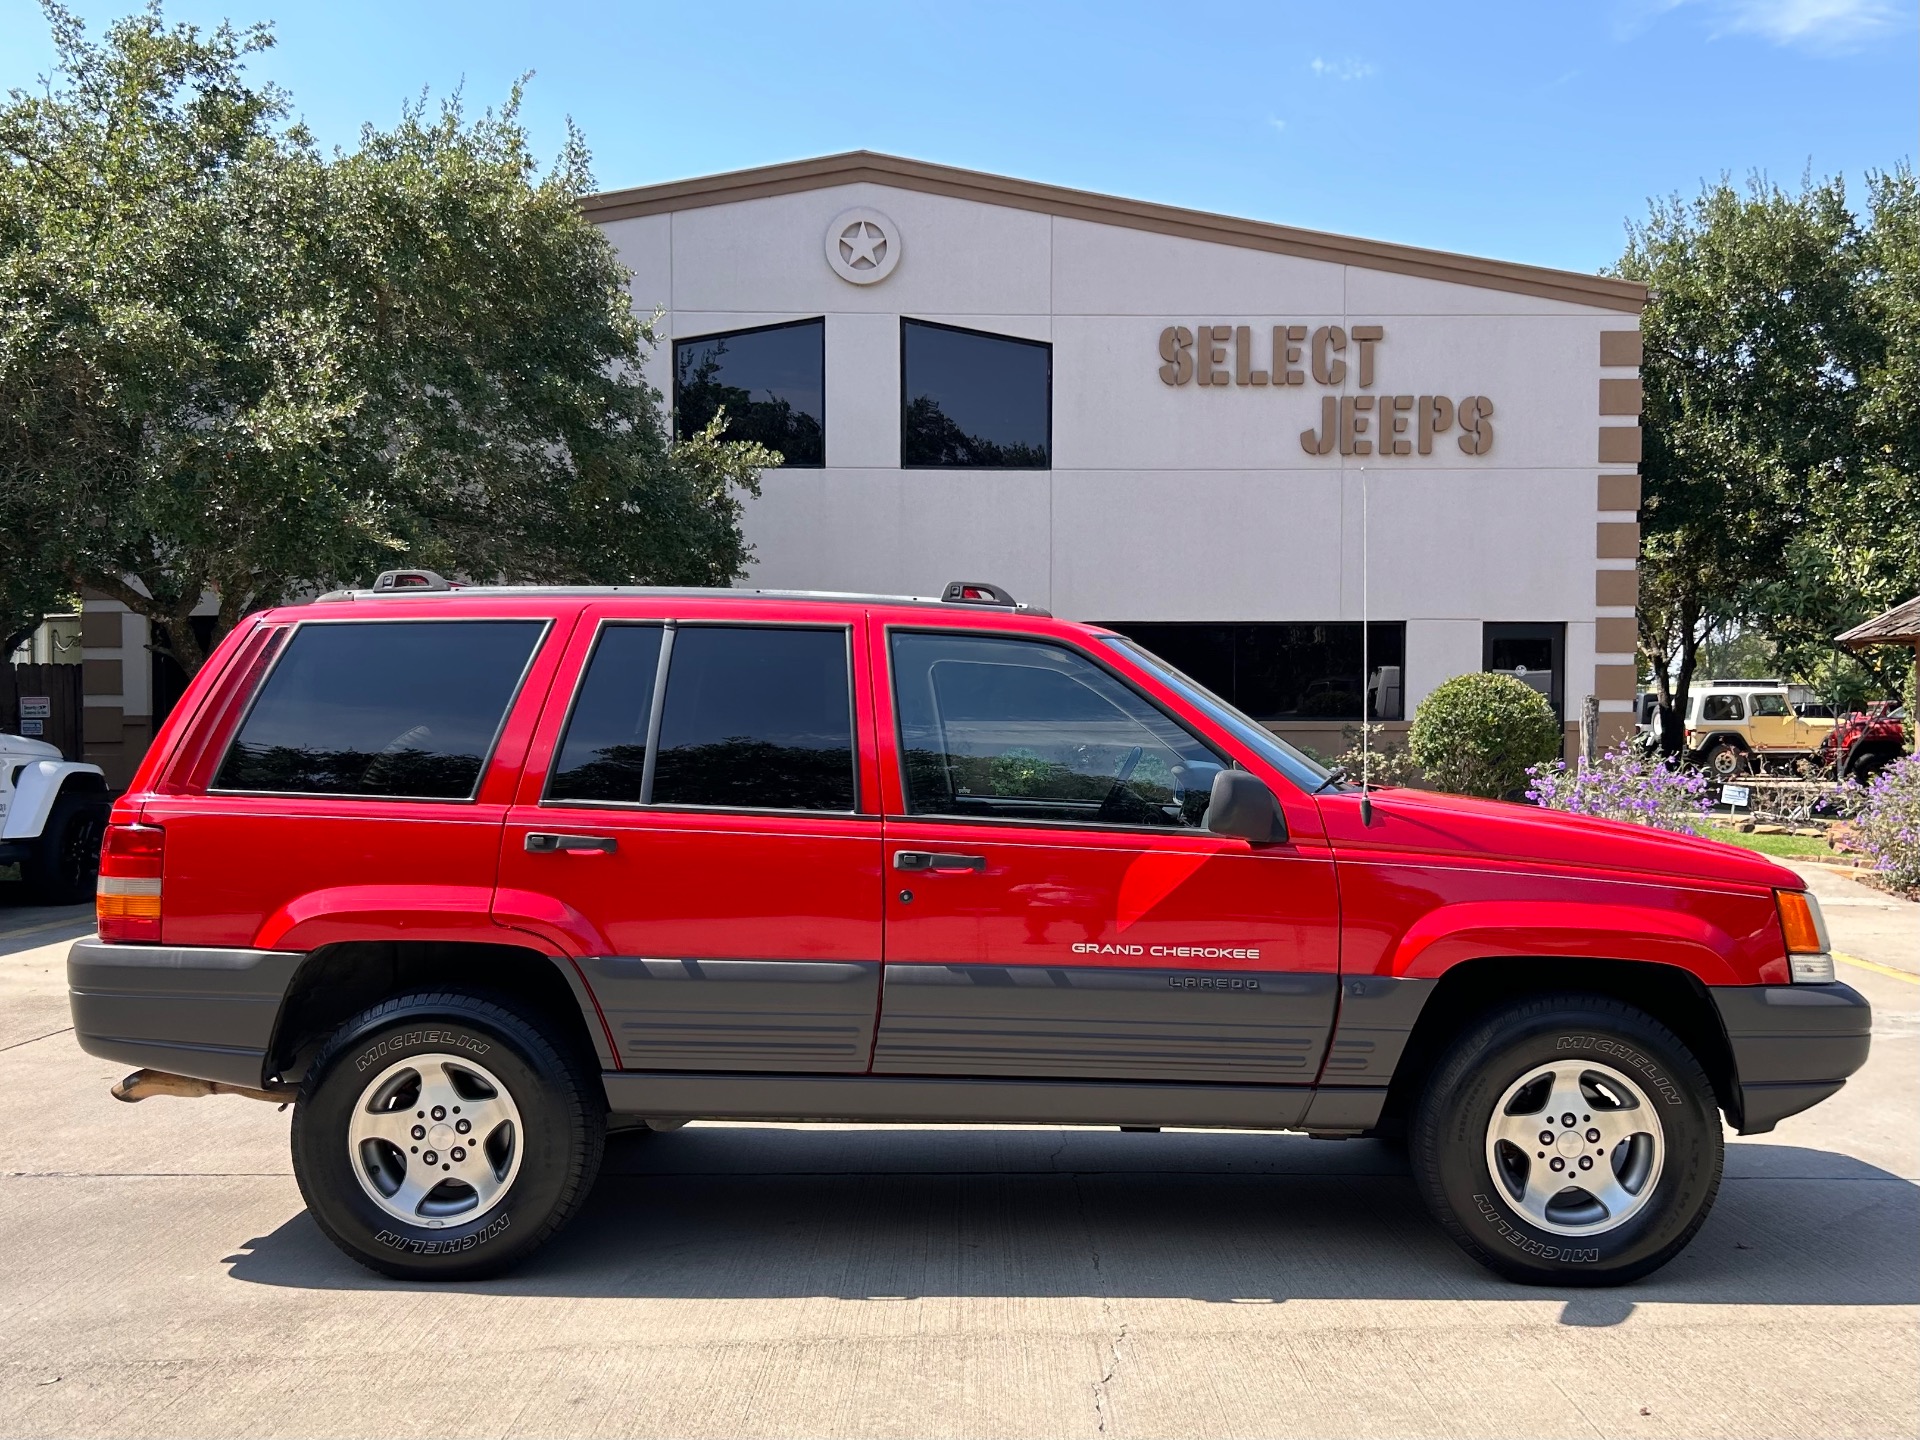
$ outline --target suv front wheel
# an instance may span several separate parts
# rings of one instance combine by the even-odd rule
[[[597,1174],[604,1142],[605,1112],[589,1075],[538,1027],[494,1001],[458,992],[403,995],[371,1008],[344,1025],[314,1061],[295,1110],[291,1146],[296,1179],[316,1223],[349,1257],[398,1279],[474,1278],[504,1270],[539,1246],[577,1211]]]
[[[1559,995],[1514,1003],[1486,1017],[1452,1047],[1434,1071],[1415,1113],[1409,1155],[1425,1202],[1443,1227],[1469,1254],[1508,1278],[1535,1284],[1610,1285],[1644,1277],[1682,1250],[1703,1223],[1717,1192],[1723,1161],[1723,1135],[1710,1083],[1697,1060],[1666,1027],[1629,1005],[1599,996]]]

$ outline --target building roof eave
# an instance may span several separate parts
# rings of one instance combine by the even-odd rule
[[[1896,644],[1920,646],[1920,595],[1909,600],[1835,637],[1837,643],[1854,650],[1882,644]]]
[[[1513,293],[1637,315],[1647,303],[1647,288],[1636,282],[1319,232],[1050,185],[867,151],[851,152],[585,196],[580,210],[595,224],[856,183],[871,183],[1215,243]]]

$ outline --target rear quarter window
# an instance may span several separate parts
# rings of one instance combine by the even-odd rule
[[[235,792],[471,800],[502,724],[547,622],[539,620],[409,620],[306,623],[296,628],[258,692],[214,779],[213,790]]]

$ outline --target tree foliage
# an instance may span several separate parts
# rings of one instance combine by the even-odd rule
[[[1653,295],[1642,319],[1645,447],[1640,645],[1663,701],[1683,710],[1703,643],[1746,629],[1764,637],[1789,673],[1841,678],[1856,665],[1830,643],[1836,633],[1920,590],[1920,238],[1914,176],[1906,167],[1868,177],[1867,215],[1855,216],[1841,181],[1805,182],[1795,194],[1756,177],[1742,191],[1723,178],[1692,200],[1668,199],[1632,230],[1617,273],[1647,283]],[[1866,656],[1874,675],[1854,672],[1853,683],[1897,684],[1897,656]]]
[[[0,111],[0,431],[0,565],[26,590],[92,587],[154,620],[189,673],[204,657],[185,619],[209,590],[219,597],[216,637],[251,609],[397,565],[425,566],[484,580],[725,584],[744,570],[738,500],[776,456],[722,439],[723,418],[676,446],[640,367],[653,335],[632,310],[616,255],[575,204],[592,181],[578,133],[544,171],[529,153],[515,90],[501,110],[470,118],[455,99],[431,113],[422,101],[389,130],[366,129],[354,152],[323,154],[276,89],[248,82],[246,61],[273,42],[268,30],[168,25],[156,3],[92,41],[72,14],[48,4],[59,68],[37,94],[14,90]]]

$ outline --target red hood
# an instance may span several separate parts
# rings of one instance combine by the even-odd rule
[[[1804,889],[1801,878],[1764,856],[1733,845],[1636,825],[1521,804],[1408,789],[1386,789],[1373,791],[1373,825],[1361,825],[1357,791],[1319,797],[1329,841],[1339,848],[1374,848],[1519,860],[1647,874],[1667,879],[1696,880],[1786,889]]]

